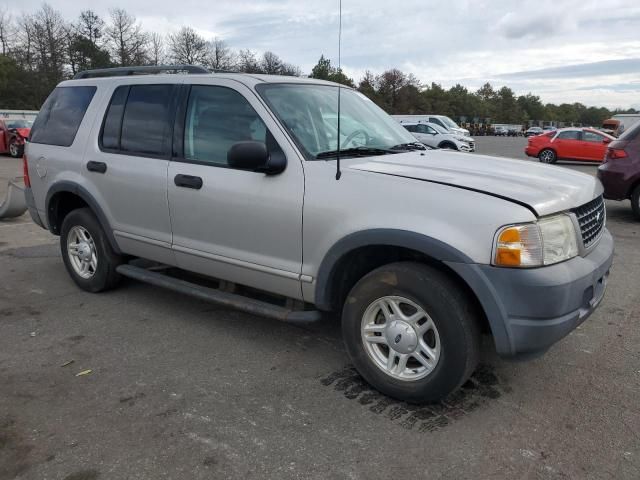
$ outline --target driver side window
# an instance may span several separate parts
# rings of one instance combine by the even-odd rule
[[[269,144],[268,132],[264,123],[245,98],[236,91],[225,87],[193,85],[191,89],[187,107],[184,136],[184,159],[220,166],[227,166],[227,153],[233,144],[244,141],[260,141]]]

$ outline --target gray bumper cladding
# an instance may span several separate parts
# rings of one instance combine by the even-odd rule
[[[590,316],[604,297],[608,278],[613,259],[614,243],[609,231],[605,231],[597,247],[587,257],[578,257],[556,265],[532,269],[516,269],[500,268],[484,265],[469,265],[455,264],[450,266],[467,281],[478,297],[484,308],[494,336],[497,352],[504,357],[532,354],[545,350],[568,334]]]

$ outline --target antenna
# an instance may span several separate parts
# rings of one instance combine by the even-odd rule
[[[341,144],[340,134],[341,130],[340,126],[341,118],[341,85],[338,81],[338,93],[337,116],[337,161],[336,180],[339,180],[341,177],[340,160],[340,152]],[[341,68],[341,43],[342,21],[342,0],[339,0],[339,19],[338,52],[338,80],[340,80]]]

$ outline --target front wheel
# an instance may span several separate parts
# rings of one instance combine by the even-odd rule
[[[414,403],[427,403],[439,401],[464,383],[476,367],[479,355],[479,330],[477,318],[472,303],[460,286],[447,275],[431,267],[417,263],[401,262],[380,267],[364,277],[355,285],[345,301],[342,318],[342,329],[347,351],[357,370],[370,384],[383,393],[401,400]]]
[[[16,158],[20,158],[23,156],[24,150],[24,145],[19,144],[14,140],[10,142],[9,147],[9,153],[11,157]]]
[[[638,220],[640,220],[640,185],[639,185],[637,186],[636,186],[632,194],[631,198],[632,208],[635,215]]]
[[[446,142],[439,145],[438,148],[443,149],[454,150],[458,150],[455,144],[448,142]]]
[[[61,230],[60,243],[63,261],[69,274],[77,285],[84,290],[92,292],[98,292],[115,287],[120,279],[120,275],[114,270],[122,262],[122,258],[113,252],[105,233],[91,210],[86,207],[71,211],[64,219]]]
[[[549,149],[544,149],[539,153],[538,157],[540,161],[540,162],[550,164],[556,163],[557,159],[556,153],[553,150]]]

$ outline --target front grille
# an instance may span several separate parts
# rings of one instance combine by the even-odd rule
[[[584,247],[588,248],[597,242],[604,230],[606,218],[606,213],[604,200],[601,196],[586,204],[572,210],[577,218],[581,231]]]
[[[468,144],[471,150],[474,151],[475,151],[475,142],[468,142]]]

